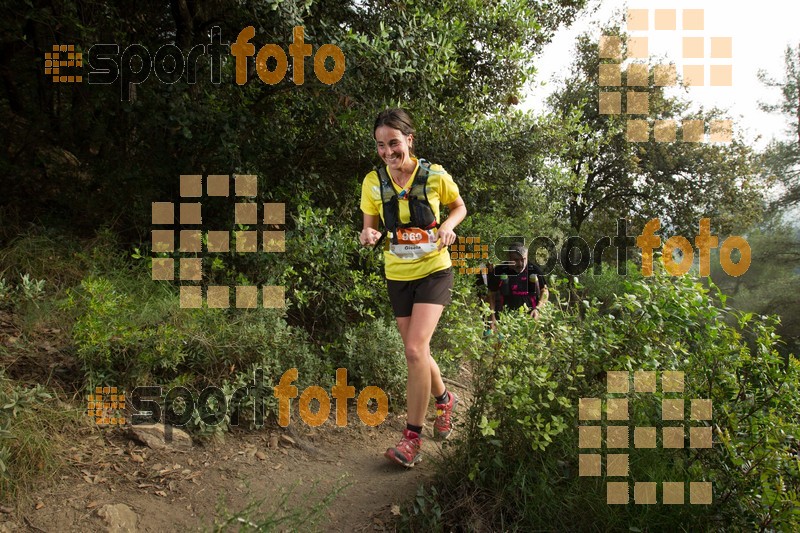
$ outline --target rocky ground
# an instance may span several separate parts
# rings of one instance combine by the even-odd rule
[[[387,461],[382,455],[386,448],[395,444],[406,420],[391,415],[376,429],[362,424],[353,412],[349,419],[359,421],[344,428],[335,427],[332,420],[317,429],[300,424],[290,428],[230,433],[221,442],[195,443],[187,447],[177,438],[161,449],[157,442],[147,446],[122,429],[99,428],[90,424],[75,430],[74,445],[68,450],[67,465],[53,484],[31,493],[25,501],[0,509],[0,531],[121,531],[212,530],[229,520],[233,531],[246,522],[257,524],[269,517],[299,516],[281,525],[292,530],[299,523],[303,529],[334,531],[368,531],[393,529],[392,522],[402,506],[416,494],[417,486],[432,477],[433,463],[443,457],[442,445],[431,438],[424,440],[425,460],[416,467],[408,470]]]
[[[11,531],[154,531],[176,530],[207,531],[229,527],[234,530],[247,523],[257,524],[283,518],[276,530],[368,531],[392,529],[400,508],[414,498],[418,486],[432,478],[434,462],[442,459],[447,447],[431,439],[433,406],[425,429],[424,462],[408,470],[384,459],[383,451],[397,443],[406,420],[393,414],[375,428],[362,424],[351,402],[348,427],[337,427],[333,417],[317,429],[306,425],[295,412],[289,428],[267,427],[253,431],[235,430],[218,441],[184,443],[176,437],[166,446],[134,438],[129,429],[97,426],[89,416],[75,416],[80,422],[57,436],[57,461],[63,465],[54,477],[12,502],[0,495],[0,533]],[[0,311],[0,363],[8,376],[23,383],[40,383],[63,399],[71,398],[70,407],[83,413],[81,393],[70,384],[80,382],[81,372],[60,329],[34,327],[25,334],[8,313]],[[455,415],[464,414],[469,392],[456,387],[463,402]]]

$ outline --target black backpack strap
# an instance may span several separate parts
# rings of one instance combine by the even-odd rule
[[[386,170],[386,167],[383,165],[375,169],[377,173],[380,186],[381,195],[381,199],[383,207],[383,221],[386,230],[391,231],[396,241],[396,230],[400,223],[399,216],[399,207],[397,195]]]
[[[384,230],[384,232],[382,232],[381,236],[375,244],[373,248],[375,250],[379,250],[388,233],[388,230]]]
[[[427,182],[431,171],[428,161],[420,158],[417,172],[411,187],[409,197],[409,205],[412,225],[425,229],[429,229],[434,227],[438,227],[438,222],[429,203],[427,195]]]
[[[538,274],[532,267],[529,263],[528,268],[528,283],[530,288],[531,278],[533,278],[534,295],[537,308],[540,301],[541,293],[542,292]]]

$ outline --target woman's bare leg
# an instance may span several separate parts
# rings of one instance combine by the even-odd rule
[[[408,366],[407,399],[408,411],[407,420],[410,425],[423,426],[428,403],[429,395],[437,396],[443,394],[445,389],[438,366],[431,356],[430,351],[430,341],[445,306],[437,304],[414,304],[411,317],[397,317],[398,328],[404,343],[406,360]]]

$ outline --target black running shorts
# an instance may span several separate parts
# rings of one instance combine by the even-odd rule
[[[451,298],[451,292],[453,284],[453,274],[452,267],[432,273],[421,279],[406,281],[387,280],[388,293],[395,317],[411,317],[413,305],[417,303],[426,303],[444,305],[450,304]]]

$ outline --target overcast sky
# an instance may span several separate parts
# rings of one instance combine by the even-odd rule
[[[648,37],[650,56],[665,56],[676,64],[680,75],[682,64],[732,64],[732,87],[693,87],[689,89],[688,98],[705,106],[716,105],[729,110],[734,122],[734,133],[742,131],[746,139],[761,148],[774,136],[785,136],[786,120],[782,117],[765,113],[758,109],[758,100],[774,102],[779,100],[779,90],[767,88],[757,80],[758,69],[764,69],[774,77],[783,78],[784,52],[787,45],[796,46],[800,41],[800,0],[762,0],[753,3],[716,0],[665,0],[658,2],[639,0],[602,0],[598,11],[583,16],[569,29],[560,31],[535,63],[539,73],[520,106],[524,109],[543,110],[544,100],[555,88],[553,77],[562,77],[571,62],[576,36],[590,29],[599,38],[600,33],[595,24],[610,21],[615,13],[627,13],[627,9],[649,9],[649,30],[630,32],[633,36]],[[732,59],[682,59],[682,40],[684,36],[705,38],[707,57],[710,37],[732,37]],[[704,31],[683,31],[682,26],[682,9],[704,9]],[[677,26],[675,31],[658,30],[654,29],[655,9],[676,9]],[[706,67],[706,84],[709,75]]]

